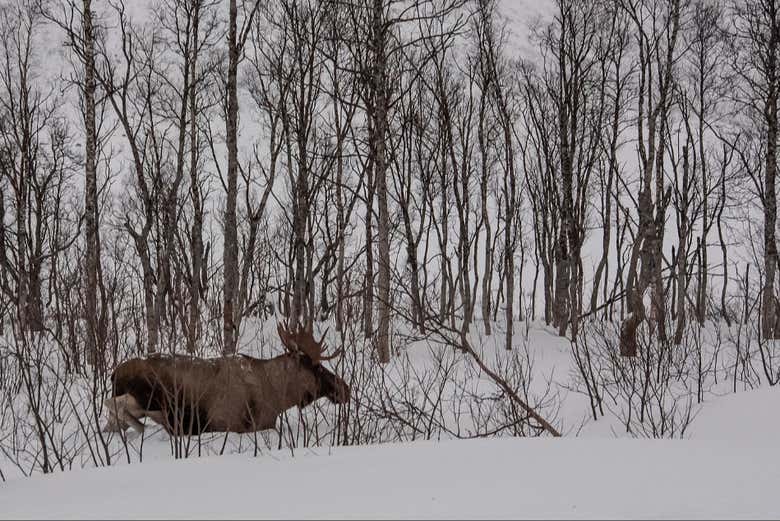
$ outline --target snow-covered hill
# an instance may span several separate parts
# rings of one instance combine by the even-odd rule
[[[776,388],[738,394],[706,404],[692,439],[681,440],[549,438],[539,439],[507,438],[311,449],[291,452],[266,452],[259,457],[231,456],[148,463],[64,473],[9,482],[0,487],[0,518],[495,518],[777,518],[780,514],[777,492],[780,488],[780,445],[775,441],[780,425],[780,393]]]

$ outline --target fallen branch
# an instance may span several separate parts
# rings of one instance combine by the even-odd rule
[[[508,395],[510,399],[538,423],[541,428],[555,437],[561,437],[560,432],[525,402],[505,380],[486,365],[479,354],[475,351],[467,339],[464,331],[458,331],[440,323],[433,317],[429,317],[426,326],[429,331],[435,333],[446,344],[456,348],[470,355],[480,368]],[[450,334],[457,334],[457,340],[451,337]]]

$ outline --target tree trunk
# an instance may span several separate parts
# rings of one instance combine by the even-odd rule
[[[607,182],[602,195],[604,207],[603,219],[602,254],[594,276],[593,288],[590,305],[590,312],[595,313],[597,307],[599,286],[603,275],[605,289],[608,281],[604,272],[608,265],[609,251],[611,240],[611,225],[612,191],[613,180],[618,174],[618,165],[617,150],[620,128],[620,103],[616,102],[612,117],[609,162],[607,168]],[[620,98],[620,82],[618,78],[616,89],[618,102]]]
[[[237,139],[238,114],[237,75],[239,52],[237,37],[237,0],[229,0],[228,41],[227,103],[226,133],[227,151],[227,191],[225,216],[223,266],[224,273],[223,302],[223,354],[228,355],[236,352],[238,336],[238,325],[236,321],[239,271],[238,260],[237,190],[238,162]]]
[[[96,89],[94,47],[94,33],[91,6],[91,0],[83,0],[83,25],[85,77],[84,85],[85,125],[86,138],[85,143],[85,231],[86,254],[85,267],[86,274],[85,297],[85,316],[87,324],[87,351],[89,363],[97,369],[102,367],[102,354],[99,350],[103,343],[98,336],[98,316],[97,301],[99,260],[98,241],[98,216],[96,148],[97,144],[96,123],[96,108],[95,93]]]
[[[336,332],[344,332],[344,316],[345,252],[345,240],[343,236],[346,227],[344,192],[343,186],[344,178],[344,162],[343,158],[344,144],[343,134],[340,129],[337,133],[336,150],[336,198],[337,212],[336,221],[338,233],[341,238],[337,246],[336,275],[336,289],[335,316]],[[341,129],[340,107],[338,103],[340,96],[340,85],[337,80],[334,85],[333,103],[334,107],[334,117],[336,128]],[[334,60],[338,59],[338,52],[334,52]],[[334,68],[338,68],[338,62],[334,61]]]
[[[767,63],[768,90],[765,102],[764,114],[767,126],[766,143],[766,158],[764,188],[764,284],[762,290],[762,336],[766,339],[779,338],[780,332],[776,327],[777,301],[775,294],[775,280],[778,254],[776,240],[777,206],[776,186],[778,131],[778,121],[777,112],[778,98],[775,60],[780,36],[776,23],[772,23],[772,29],[769,43],[771,56]]]
[[[386,33],[384,21],[384,0],[374,0],[373,25],[373,46],[374,58],[373,83],[375,120],[373,128],[374,134],[371,139],[375,166],[376,195],[378,200],[379,219],[377,231],[378,253],[378,279],[377,283],[378,297],[377,305],[378,321],[378,332],[376,340],[377,351],[380,363],[388,363],[390,359],[390,312],[391,308],[390,295],[390,230],[387,185],[387,171],[386,140],[388,128],[388,111],[389,103],[387,90]]]
[[[307,291],[308,287],[306,263],[307,257],[306,230],[308,218],[308,199],[309,195],[308,176],[305,163],[305,156],[298,159],[298,174],[294,184],[294,200],[292,229],[293,235],[293,285],[292,306],[290,320],[292,324],[301,324],[309,321],[311,311],[307,303],[308,298]],[[305,154],[305,150],[299,150],[299,154]]]
[[[514,158],[512,152],[511,135],[508,127],[511,123],[507,120],[503,125],[507,125],[505,132],[506,160],[509,172],[509,186],[507,190],[507,199],[505,219],[505,245],[504,258],[506,291],[505,300],[506,307],[505,313],[506,327],[505,346],[506,350],[511,350],[513,346],[514,312],[514,298],[515,274],[513,228],[515,205],[515,189]]]
[[[481,312],[485,335],[490,336],[492,332],[490,314],[491,309],[493,266],[493,253],[491,245],[492,230],[488,205],[489,167],[488,151],[487,146],[485,114],[487,109],[487,96],[483,93],[480,104],[480,118],[478,132],[478,139],[481,157],[480,195],[481,199],[481,219],[485,229],[484,254],[484,273],[482,280]]]
[[[722,216],[726,201],[726,190],[725,186],[727,161],[727,149],[724,143],[723,171],[721,173],[720,185],[721,184],[720,198],[717,216],[717,228],[722,256],[723,272],[723,281],[721,291],[721,313],[727,324],[730,328],[731,323],[731,319],[726,306],[726,299],[729,273],[728,266],[728,260],[727,249],[722,226]],[[740,319],[736,317],[737,322]]]
[[[193,7],[192,46],[191,74],[189,100],[190,122],[189,136],[190,142],[190,194],[193,207],[193,220],[190,233],[191,233],[191,270],[189,284],[189,315],[187,327],[187,350],[191,353],[195,351],[197,340],[200,330],[201,273],[205,261],[203,253],[203,207],[200,189],[198,171],[198,135],[196,111],[197,105],[197,89],[195,88],[197,79],[197,63],[199,44],[199,27],[200,3],[196,2]]]
[[[144,293],[145,315],[147,334],[147,353],[151,354],[157,352],[159,340],[159,322],[154,303],[155,302],[154,293],[154,273],[151,264],[147,241],[148,231],[146,227],[140,234],[135,232],[129,223],[125,223],[125,227],[133,238],[135,246],[141,262]]]
[[[675,265],[676,271],[677,296],[676,309],[676,327],[674,339],[675,345],[681,345],[686,323],[685,303],[687,294],[688,278],[688,274],[686,245],[688,241],[689,226],[688,211],[689,162],[688,147],[686,144],[683,148],[683,183],[680,195],[683,199],[679,209],[678,220],[680,221],[679,228],[679,243]]]
[[[373,202],[375,190],[373,168],[373,162],[369,160],[369,165],[366,172],[368,179],[367,185],[366,212],[365,222],[366,234],[365,242],[366,252],[366,270],[364,284],[363,313],[363,317],[364,337],[371,338],[374,333],[373,317],[374,297],[374,285],[375,281],[374,270],[373,222]]]

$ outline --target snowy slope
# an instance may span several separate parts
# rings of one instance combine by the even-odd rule
[[[94,470],[85,470],[13,481],[0,486],[0,518],[151,518],[155,517],[262,518],[445,518],[777,518],[780,514],[780,465],[780,445],[776,441],[780,395],[777,388],[737,394],[706,404],[692,440],[572,439],[485,439],[466,441],[426,442],[298,451],[294,456],[287,452],[268,452],[257,458],[232,456],[148,463]]]
[[[692,424],[690,435],[696,439],[706,439],[729,440],[738,443],[750,443],[758,445],[780,446],[780,390],[776,386],[749,392],[732,394],[711,399],[706,403]]]
[[[708,394],[685,440],[614,440],[615,436],[628,436],[614,417],[619,405],[597,421],[590,421],[586,396],[571,390],[572,365],[569,342],[535,323],[530,330],[528,343],[535,363],[531,393],[540,396],[549,380],[561,399],[557,422],[566,436],[582,436],[578,439],[487,439],[468,441],[425,442],[342,448],[298,449],[293,457],[289,452],[265,452],[259,459],[244,455],[172,461],[167,439],[162,433],[147,442],[143,463],[96,470],[81,470],[0,482],[0,518],[207,517],[275,518],[328,517],[443,517],[618,518],[679,517],[690,518],[780,518],[779,431],[780,390],[768,389],[719,397]],[[531,59],[539,53],[528,41],[529,29],[539,18],[549,17],[549,5],[531,0],[502,0],[510,34],[510,55]],[[267,329],[247,327],[245,351],[264,358],[275,337],[273,323]],[[500,335],[504,326],[498,323],[495,336],[477,339],[490,363],[505,362]],[[52,36],[52,45],[40,54],[42,61],[59,64],[49,72],[55,75],[66,65],[59,37]],[[408,350],[416,368],[433,369],[433,359],[427,349]],[[585,248],[585,256],[600,254],[600,234],[593,231]],[[255,139],[255,123],[247,111],[243,125],[243,139]],[[147,18],[146,0],[128,2],[134,17]],[[489,392],[496,387],[489,381],[471,381],[467,390],[481,386]],[[721,392],[730,382],[723,382],[711,392]]]
[[[293,458],[276,454],[255,459],[235,456],[127,466],[120,468],[76,472],[12,482],[0,489],[1,517],[123,518],[309,518],[313,517],[382,518],[462,518],[551,517],[648,518],[671,517],[700,518],[776,518],[780,513],[777,492],[780,488],[780,448],[693,441],[542,439],[492,439],[486,440],[435,442],[311,451]]]

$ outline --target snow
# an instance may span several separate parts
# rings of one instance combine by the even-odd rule
[[[214,456],[220,449],[219,439],[212,439],[205,457],[173,461],[168,437],[158,430],[144,441],[143,457],[132,439],[133,461],[108,468],[76,470],[21,479],[0,454],[0,466],[9,482],[0,482],[0,519],[11,518],[410,518],[735,518],[780,518],[779,475],[780,390],[765,387],[733,394],[728,376],[742,355],[734,354],[732,334],[741,339],[739,325],[726,332],[720,359],[709,351],[720,344],[719,330],[704,329],[706,377],[703,405],[694,404],[695,417],[682,440],[633,439],[621,421],[627,398],[615,391],[605,399],[605,415],[594,421],[573,364],[570,343],[540,323],[517,323],[516,343],[529,351],[530,360],[502,351],[504,324],[498,322],[491,337],[475,332],[472,342],[491,366],[527,368],[534,381],[528,382],[531,402],[550,402],[541,412],[552,416],[565,437],[561,439],[502,438],[391,443],[350,447],[323,447],[278,451],[264,449],[257,459],[246,453]],[[478,420],[462,412],[496,390],[495,384],[471,366],[465,357],[446,348],[457,376],[440,396],[452,406],[428,412],[452,432],[476,436]],[[408,390],[422,409],[429,406],[405,371],[414,366],[432,389],[439,386],[437,356],[421,341],[415,348],[404,345],[407,367],[396,357],[384,376],[389,384]],[[532,59],[537,51],[529,39],[530,27],[549,14],[552,4],[527,0],[503,0],[513,56]],[[246,319],[242,347],[248,354],[266,358],[275,346],[275,321],[260,327]],[[70,68],[59,34],[54,30],[39,57],[52,78]],[[72,416],[56,431],[69,450],[84,449]],[[600,252],[601,237],[598,229],[590,231],[583,251],[587,270]],[[141,22],[148,17],[148,0],[127,2],[132,16]],[[761,379],[740,377],[739,387],[763,385]],[[245,129],[256,125],[250,112],[244,112]],[[607,367],[598,382],[613,385]],[[491,418],[501,410],[486,407],[483,416]],[[493,421],[483,420],[482,431],[493,429]],[[227,452],[242,452],[231,439]],[[549,382],[552,398],[541,401]],[[243,132],[250,145],[256,133]],[[74,467],[90,463],[74,459]],[[26,454],[37,457],[34,445]],[[277,446],[273,436],[265,446]],[[117,151],[124,145],[120,134]]]
[[[775,440],[779,425],[780,392],[775,388],[735,394],[706,404],[691,439],[671,440],[588,438],[502,438],[309,449],[294,452],[268,451],[255,458],[239,455],[153,462],[63,473],[10,481],[0,487],[0,518],[484,518],[777,518],[780,514],[777,492],[780,488],[780,447]]]
[[[777,444],[780,431],[780,389],[773,387],[748,392],[732,394],[712,399],[704,405],[701,412],[695,419],[691,427],[691,437],[698,439],[714,439],[768,445]]]
[[[494,439],[389,445],[311,451],[293,458],[276,455],[250,459],[236,456],[128,466],[121,468],[76,472],[12,482],[0,492],[4,518],[31,518],[202,517],[213,518],[399,518],[609,517],[764,518],[780,515],[780,505],[775,499],[780,481],[780,448],[691,441],[543,439]]]

